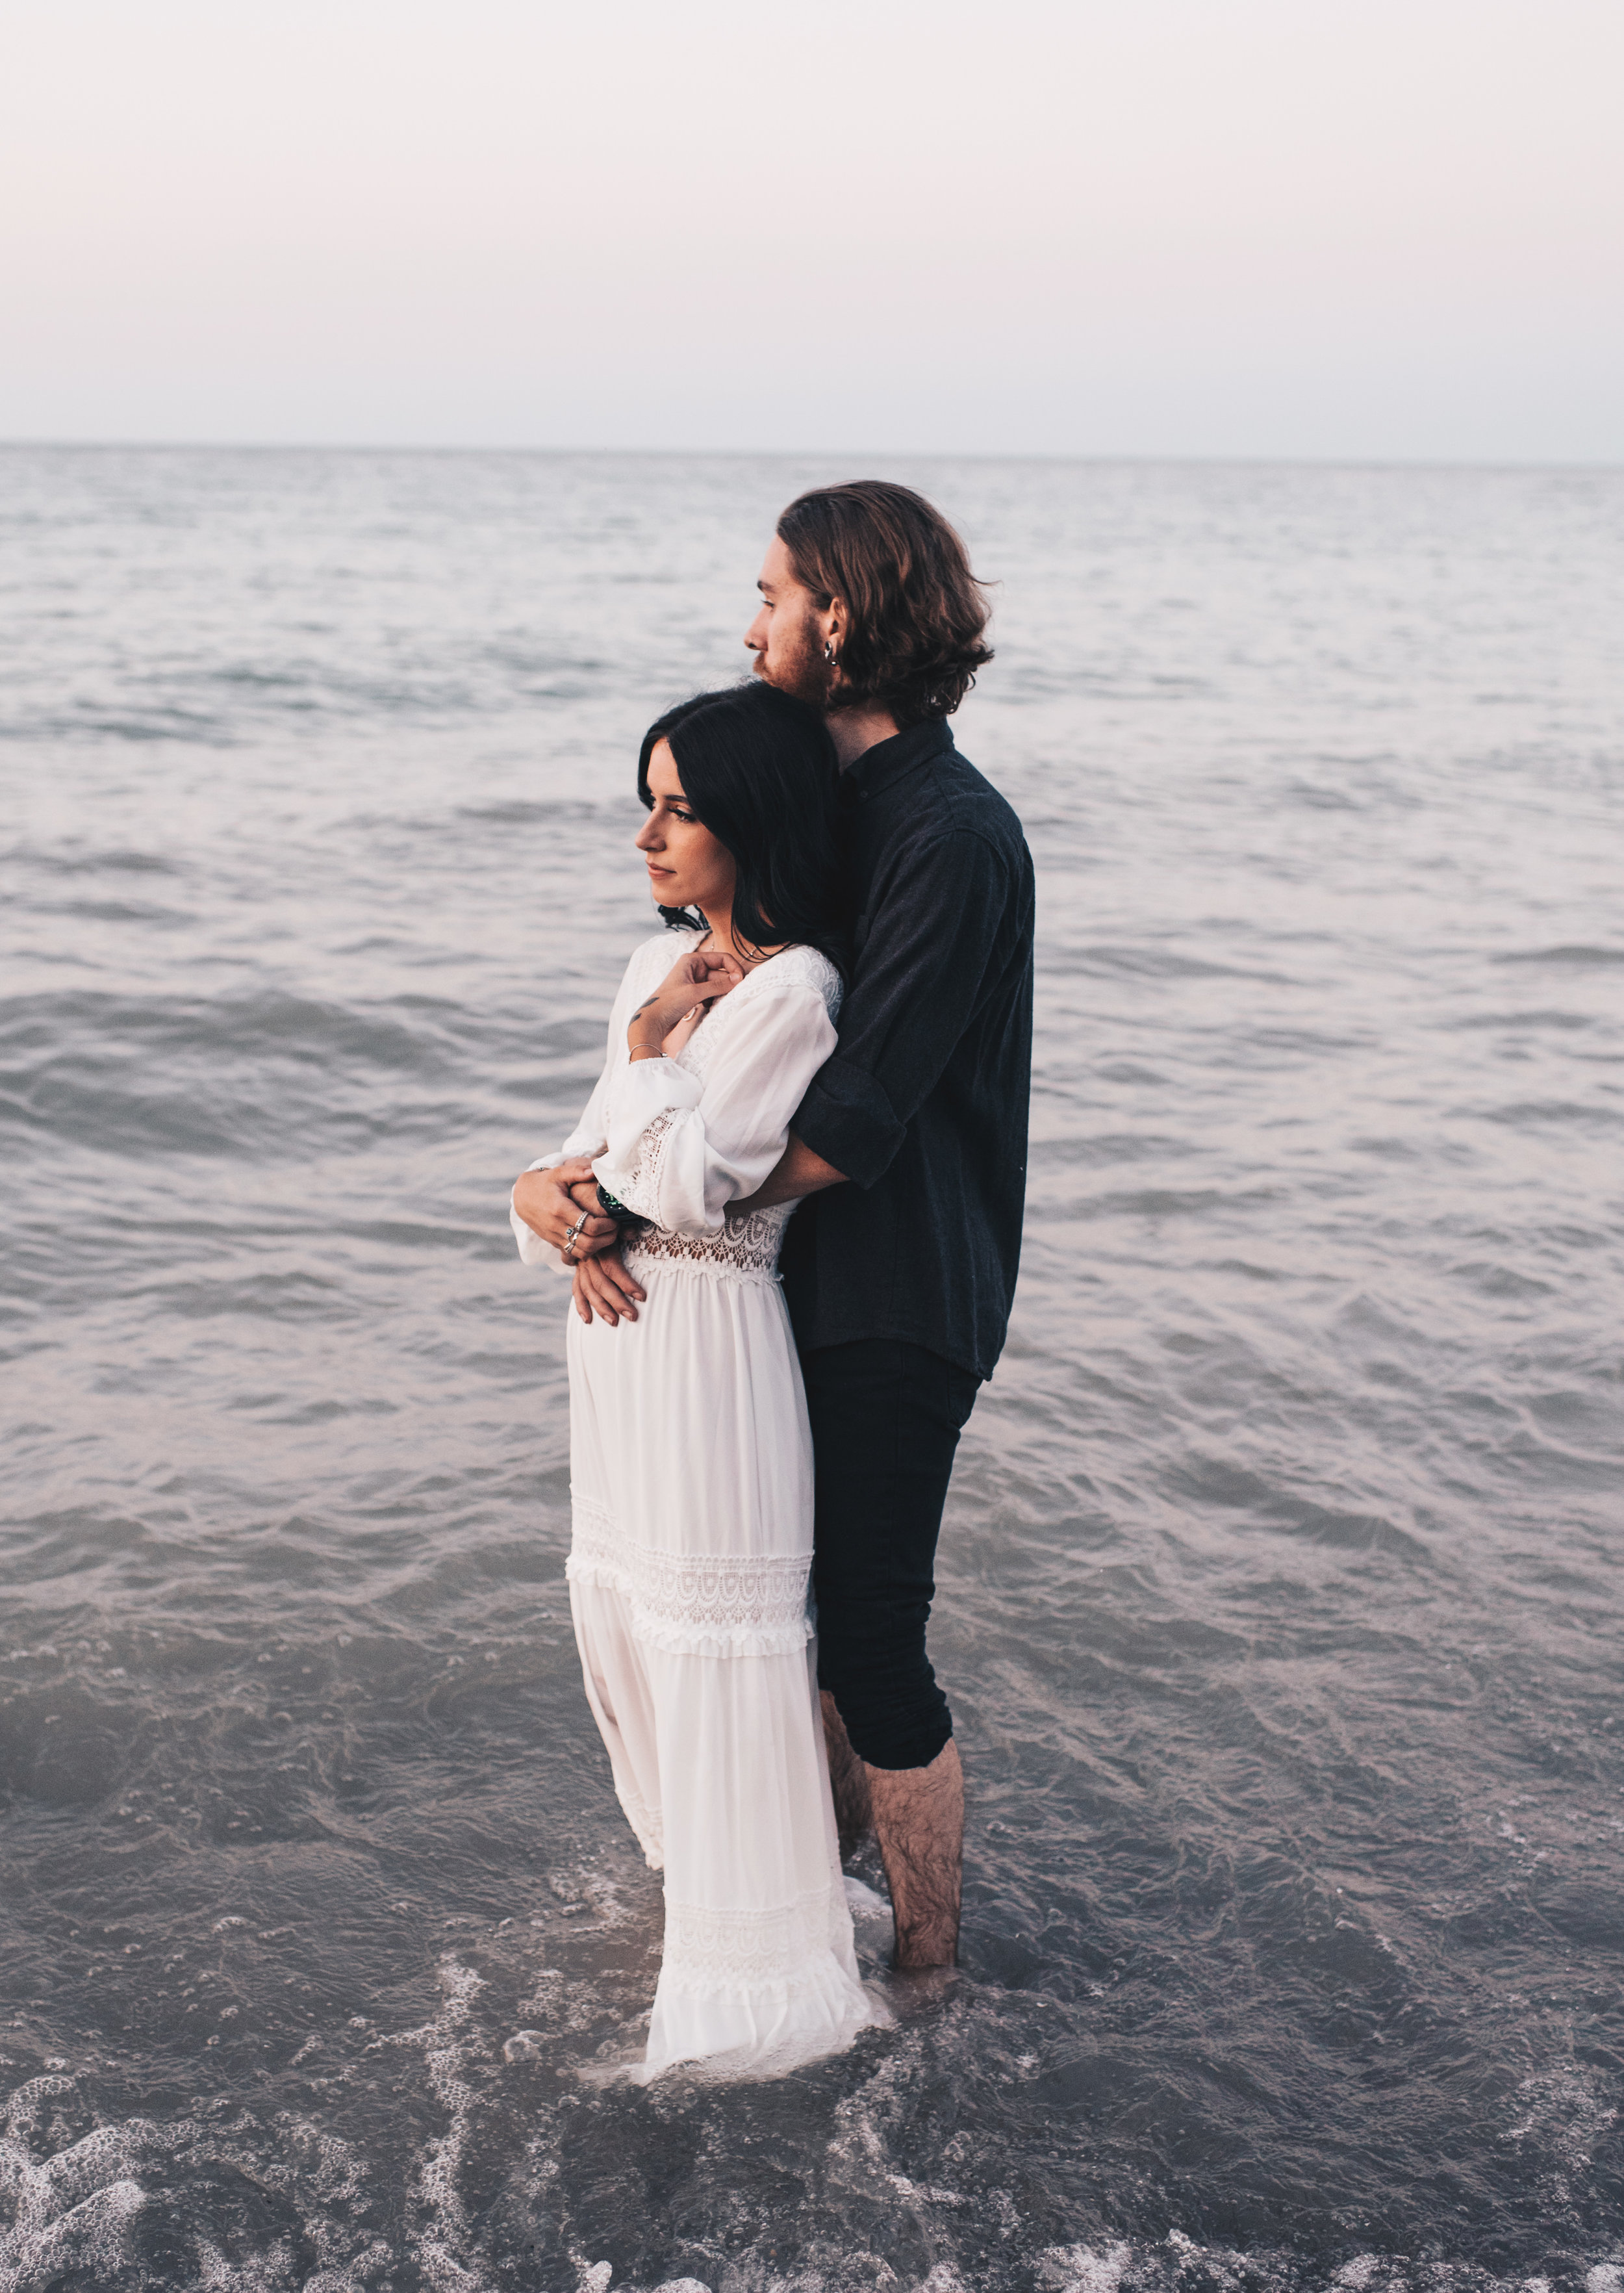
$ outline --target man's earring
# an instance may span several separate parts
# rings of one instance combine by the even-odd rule
[[[832,640],[826,640],[824,650],[824,657],[827,663],[831,666],[836,665],[836,658]]]

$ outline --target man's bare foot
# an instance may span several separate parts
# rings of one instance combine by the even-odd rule
[[[962,1770],[956,1745],[951,1739],[927,1768],[894,1770],[866,1767],[873,1819],[890,1890],[896,1928],[896,1967],[906,1972],[957,1965],[961,1900],[964,1803]]]
[[[900,2022],[933,2013],[956,1989],[963,1979],[957,1966],[941,1965],[909,1970],[893,1969],[885,1986],[886,2001]]]
[[[820,1698],[830,1778],[841,1855],[846,1858],[874,1827],[868,1769],[853,1750],[831,1693],[823,1689]]]

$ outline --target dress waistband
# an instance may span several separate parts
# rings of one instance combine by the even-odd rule
[[[707,1274],[770,1284],[778,1283],[777,1259],[783,1224],[766,1211],[699,1237],[647,1226],[623,1244],[623,1257],[628,1265],[689,1266]],[[758,1220],[769,1229],[757,1231]]]

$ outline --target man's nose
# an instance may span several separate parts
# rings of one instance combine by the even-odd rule
[[[757,652],[765,651],[766,637],[764,627],[765,613],[760,612],[747,629],[743,640],[747,649]]]

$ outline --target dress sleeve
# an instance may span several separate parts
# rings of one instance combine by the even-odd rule
[[[593,1167],[603,1186],[628,1208],[666,1230],[700,1236],[721,1228],[728,1202],[755,1192],[784,1152],[792,1116],[812,1077],[836,1048],[836,1033],[821,993],[812,984],[792,982],[719,1004],[703,1024],[717,1031],[702,1080],[667,1057],[626,1064],[613,1075],[603,1102],[608,1143]]]
[[[639,980],[645,950],[639,948],[631,958],[614,1001],[609,1023],[605,1064],[579,1121],[560,1147],[527,1165],[529,1171],[547,1170],[576,1156],[590,1159],[602,1153],[608,1140],[602,1106],[618,1057],[624,1057],[626,1013],[635,976]],[[545,1266],[562,1274],[570,1274],[558,1252],[527,1226],[513,1209],[510,1194],[509,1219],[521,1261],[529,1266]]]

